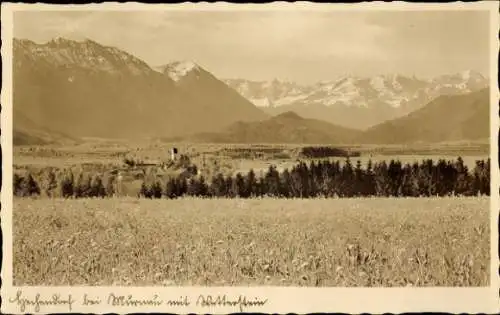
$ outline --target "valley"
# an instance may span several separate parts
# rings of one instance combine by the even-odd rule
[[[59,38],[43,43],[14,39],[13,107],[14,281],[15,285],[237,285],[381,287],[430,286],[483,286],[488,285],[490,165],[489,90],[487,81],[479,72],[467,71],[426,80],[400,75],[385,75],[368,78],[346,77],[304,86],[289,81],[255,82],[243,79],[228,80],[219,78],[193,61],[173,61],[156,67],[122,50],[90,40],[80,41]],[[33,259],[41,264],[27,273]],[[80,250],[92,248],[90,256]]]

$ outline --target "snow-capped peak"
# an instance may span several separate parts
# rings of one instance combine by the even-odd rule
[[[461,77],[465,80],[466,80],[470,79],[471,75],[471,70],[464,70],[466,71],[462,71],[460,74]]]
[[[178,81],[190,73],[195,72],[199,72],[202,68],[195,63],[196,62],[188,61],[177,61],[175,62],[170,63],[163,67],[162,71],[169,76],[172,80],[177,81]]]
[[[465,81],[474,80],[478,81],[483,80],[485,80],[484,76],[480,73],[476,71],[472,70],[465,70],[460,73],[461,78]]]

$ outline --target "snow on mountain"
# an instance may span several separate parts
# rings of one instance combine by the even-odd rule
[[[286,105],[303,99],[313,91],[313,86],[305,86],[292,82],[275,80],[269,81],[253,81],[241,79],[228,79],[223,80],[226,84],[237,91],[243,96],[252,102],[257,106],[262,107],[272,107]]]
[[[275,115],[288,111],[293,111],[305,118],[319,119],[345,127],[364,129],[388,120],[403,116],[424,106],[440,95],[469,93],[487,87],[490,82],[479,73],[474,71],[464,71],[456,74],[444,75],[428,80],[419,79],[414,76],[405,76],[397,74],[379,75],[367,78],[350,76],[342,77],[334,80],[324,81],[309,85],[301,85],[291,82],[283,82],[276,80],[259,82],[240,79],[225,80],[226,83],[256,105],[260,107],[270,114]]]
[[[276,107],[301,104],[305,106],[310,105],[361,107],[381,106],[395,108],[402,106],[408,106],[413,103],[417,103],[421,105],[442,94],[468,93],[483,88],[488,85],[488,80],[478,72],[468,70],[456,74],[439,76],[431,80],[425,80],[396,74],[380,75],[367,78],[353,77],[345,77],[329,81],[324,81],[311,85],[301,85],[291,82],[282,82],[277,80],[269,81],[251,81],[240,79],[229,79],[224,81],[258,107]]]
[[[469,93],[475,91],[484,87],[487,85],[487,80],[481,73],[471,70],[467,70],[459,73],[439,76],[432,80],[431,90],[438,94],[448,94],[465,93]]]
[[[191,61],[176,61],[157,68],[161,72],[167,74],[171,79],[177,82],[189,74],[193,73],[198,76],[202,68],[195,63]]]
[[[256,106],[259,107],[273,107],[274,105],[271,100],[267,97],[263,97],[265,98],[255,98],[248,100],[251,102]]]
[[[383,76],[377,76],[370,79],[370,83],[373,88],[377,90],[381,90],[385,89],[386,85],[385,86],[386,82]]]

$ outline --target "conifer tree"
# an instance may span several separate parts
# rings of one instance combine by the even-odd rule
[[[294,167],[292,170],[291,175],[291,190],[290,192],[292,197],[298,198],[302,198],[305,197],[304,192],[302,176],[300,170]]]
[[[366,184],[365,179],[365,173],[363,169],[362,170],[361,162],[362,161],[358,160],[354,171],[354,188],[353,195],[356,196],[366,196],[367,194]]]
[[[83,175],[83,179],[81,183],[82,198],[83,197],[90,197],[91,195],[91,178],[89,174],[88,173],[84,173]]]
[[[283,197],[288,198],[293,196],[292,191],[292,180],[291,175],[288,169],[285,169],[280,177],[280,182],[281,180],[280,187],[280,195]]]
[[[484,195],[490,196],[491,190],[490,184],[491,178],[491,174],[490,176],[491,168],[490,170],[491,165],[490,162],[490,158],[489,158],[486,160],[484,172],[483,191],[486,194]]]
[[[231,198],[235,197],[235,191],[233,191],[233,180],[232,176],[229,175],[224,178],[224,196],[228,197],[226,198]]]
[[[64,197],[65,198],[69,198],[73,196],[74,194],[74,178],[73,174],[71,170],[66,170],[68,171],[65,171],[60,181],[59,188],[60,192],[60,196]]]
[[[186,177],[180,176],[182,177],[177,178],[176,183],[176,196],[182,197],[183,196],[187,193],[188,185]]]
[[[196,178],[189,178],[187,182],[187,188],[186,195],[190,196],[194,196],[193,197],[198,195],[199,187],[198,188],[199,182]]]
[[[38,184],[35,180],[31,173],[28,173],[27,176],[23,177],[23,178],[20,184],[20,196],[25,197],[27,196],[31,196],[40,195],[40,189]]]
[[[174,199],[174,198],[178,197],[177,192],[177,188],[176,186],[178,181],[176,178],[172,177],[168,179],[165,186],[165,196],[170,199]]]
[[[227,181],[231,183],[231,186],[229,190],[229,194],[228,194],[230,198],[235,198],[240,197],[239,187],[238,186],[236,181],[236,177],[234,178],[231,177],[233,176],[228,176]]]
[[[456,169],[457,175],[456,181],[453,189],[456,195],[463,195],[465,196],[471,194],[470,179],[468,167],[464,164],[463,158],[459,156],[456,161],[454,167]]]
[[[140,190],[139,195],[146,198],[152,198],[153,196],[153,194],[150,185],[144,181],[143,181],[141,185],[141,186]]]
[[[398,196],[400,192],[401,192],[403,175],[402,170],[402,166],[400,161],[396,161],[392,159],[391,160],[389,164],[387,172],[388,180],[388,189],[389,187],[388,195],[391,196]]]
[[[210,186],[210,194],[215,197],[224,197],[227,195],[226,186],[226,182],[223,175],[219,172],[212,180],[212,182]]]
[[[489,176],[490,178],[489,160],[486,162],[482,160],[477,160],[473,172],[473,183],[472,185],[474,190],[474,194],[483,195],[489,195],[490,191],[490,186],[489,188],[490,183]]]
[[[274,165],[271,165],[268,170],[265,176],[264,183],[264,188],[263,186],[264,194],[271,196],[279,196],[280,192],[280,178],[279,173]]]
[[[57,184],[56,175],[53,169],[50,169],[47,173],[44,184],[44,188],[45,194],[49,197],[55,197],[57,189]]]
[[[256,194],[257,187],[257,182],[255,174],[253,170],[254,169],[250,169],[245,179],[246,193],[247,194],[250,196],[255,196]]]
[[[23,180],[23,178],[16,173],[14,173],[13,176],[13,195],[16,196],[21,196],[21,184]]]
[[[374,175],[375,187],[376,195],[381,196],[389,196],[390,191],[390,186],[388,172],[388,167],[385,161],[381,161],[383,162],[377,163],[375,164],[374,169]]]
[[[106,196],[110,197],[114,196],[116,192],[115,185],[115,177],[111,175],[109,175],[106,177],[105,184],[105,192]]]
[[[234,184],[237,194],[238,197],[244,198],[248,198],[250,196],[249,195],[246,188],[245,181],[244,177],[239,173],[237,173],[235,177]]]
[[[426,160],[422,161],[421,165],[419,165],[418,181],[419,193],[420,196],[432,196],[436,195],[436,184],[435,180],[436,178],[434,174],[435,173],[434,168],[433,162],[430,158]]]
[[[89,194],[87,194],[91,197],[105,197],[106,195],[106,191],[101,178],[100,175],[96,174],[91,179]]]
[[[375,179],[374,181],[373,164],[370,158],[367,164],[367,168],[365,174],[364,183],[364,187],[365,195],[368,196],[375,196],[376,194]]]
[[[341,196],[350,197],[352,197],[354,193],[354,171],[351,162],[349,158],[347,158],[345,163],[342,169],[342,175],[341,179],[342,181],[342,185],[340,190]]]
[[[413,196],[413,185],[414,181],[413,174],[412,166],[408,163],[403,166],[402,171],[402,178],[401,185],[398,192],[398,196],[404,196],[406,197]]]
[[[83,174],[81,171],[76,177],[76,178],[74,182],[73,194],[75,198],[79,198],[83,197],[84,193],[83,186],[83,180],[84,182]]]
[[[199,178],[200,179],[196,181],[196,185],[195,196],[203,197],[207,197],[208,193],[208,187],[205,180],[204,176],[200,176]]]
[[[152,184],[151,191],[152,197],[158,199],[162,197],[162,191],[163,191],[161,183],[157,180],[155,180]]]

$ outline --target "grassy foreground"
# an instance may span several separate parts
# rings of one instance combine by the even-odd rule
[[[13,226],[13,285],[220,285],[338,286],[486,286],[489,282],[490,245],[489,222],[489,198],[392,199],[280,200],[268,199],[240,200],[236,199],[214,200],[188,199],[171,200],[95,199],[66,200],[60,199],[24,199],[14,199]]]

